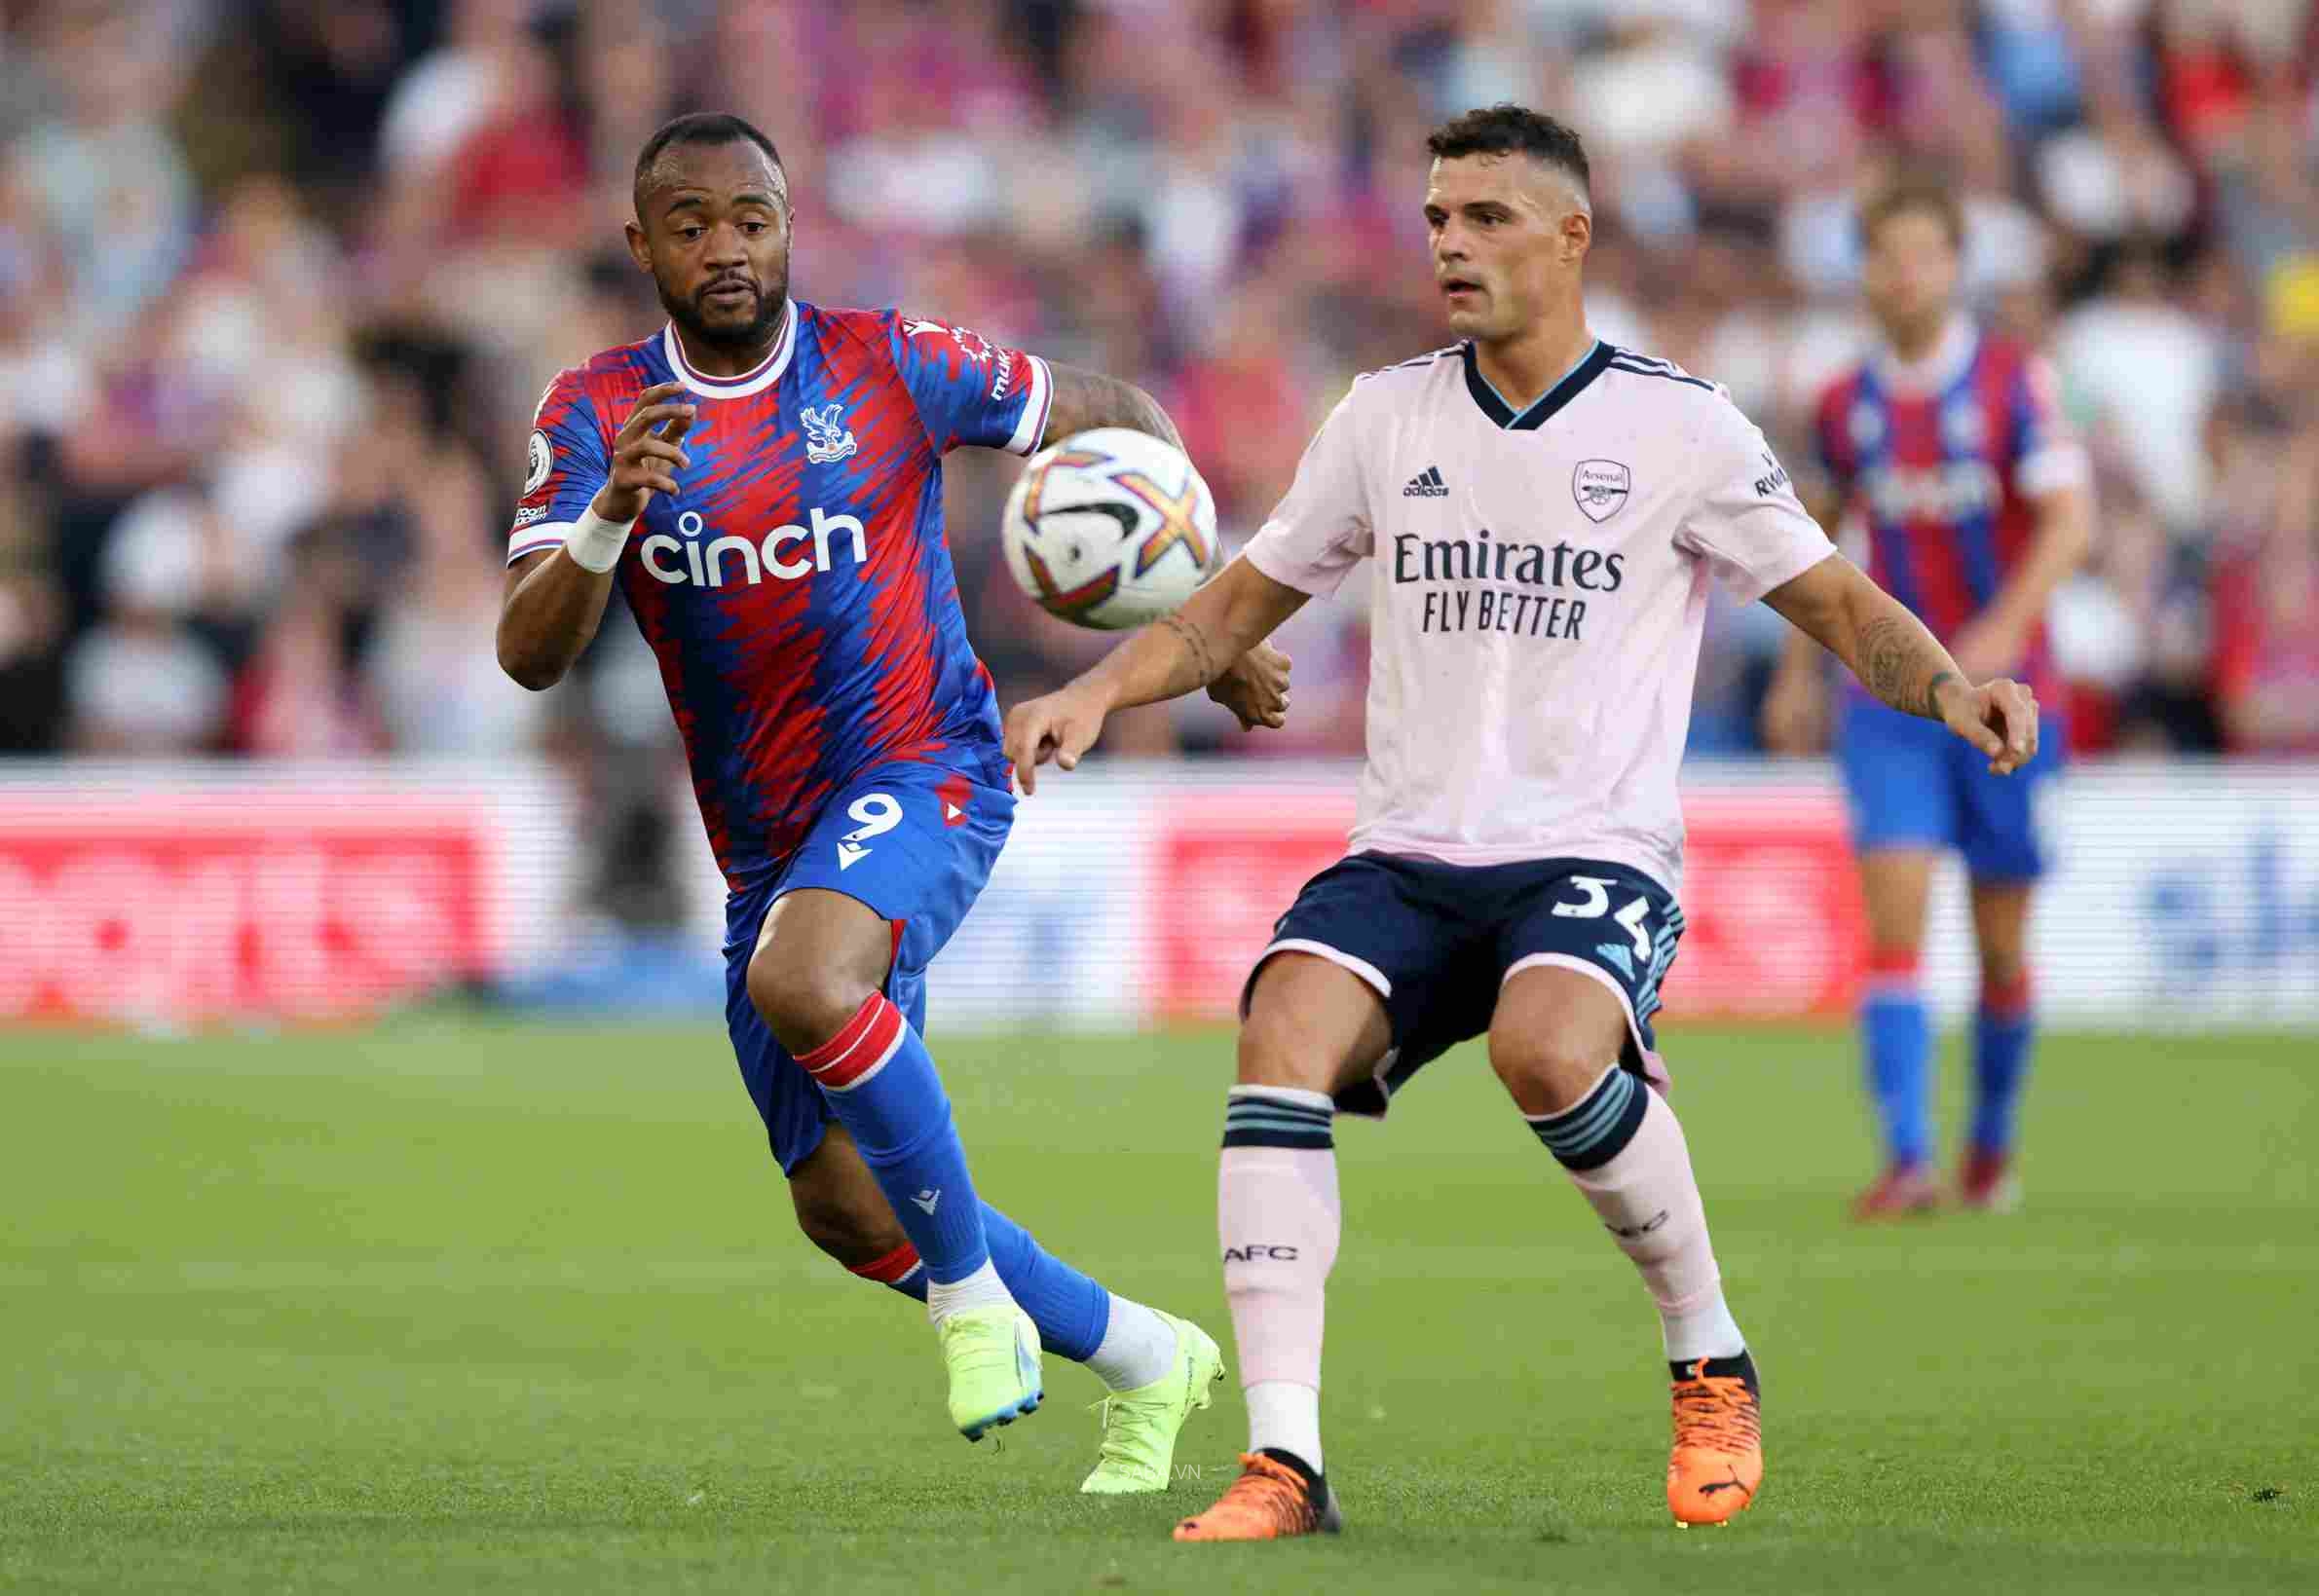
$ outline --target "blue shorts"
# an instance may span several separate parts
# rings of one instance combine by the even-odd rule
[[[726,943],[729,1030],[743,1078],[785,1176],[820,1145],[829,1117],[820,1090],[771,1035],[750,1000],[745,977],[764,920],[775,901],[798,888],[828,889],[859,900],[891,924],[894,951],[884,992],[922,1035],[925,1020],[925,970],[958,926],[985,884],[1010,830],[1015,799],[1010,788],[947,766],[897,761],[874,768],[839,792],[781,872],[748,890],[729,895]]]
[[[1991,774],[1986,757],[1940,724],[1902,713],[1851,690],[1844,693],[1837,751],[1848,797],[1854,849],[1862,853],[1906,847],[1961,852],[1974,881],[2030,881],[2043,875],[2048,864],[2036,822],[2038,790],[2061,764],[2066,731],[2054,717],[2042,720],[2039,751],[2030,762],[2007,777]]]
[[[1518,970],[1543,964],[1574,969],[1603,982],[1619,996],[1630,1028],[1622,1062],[1642,1075],[1644,1051],[1655,1046],[1652,1019],[1684,924],[1681,910],[1664,887],[1628,867],[1572,857],[1469,868],[1402,856],[1364,853],[1345,858],[1309,881],[1281,920],[1243,991],[1243,1018],[1264,962],[1277,951],[1310,952],[1349,970],[1378,993],[1388,1017],[1392,1045],[1370,1080],[1347,1089],[1336,1099],[1342,1111],[1381,1116],[1392,1094],[1422,1066],[1455,1044],[1487,1031],[1503,983]]]

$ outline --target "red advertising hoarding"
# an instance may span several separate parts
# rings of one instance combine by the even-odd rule
[[[480,805],[363,801],[361,796],[156,791],[79,801],[54,794],[0,793],[0,1020],[90,1020],[174,1024],[232,1019],[327,1020],[356,1017],[489,965],[487,820]]]

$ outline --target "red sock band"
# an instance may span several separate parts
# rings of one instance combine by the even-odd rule
[[[1865,981],[1866,995],[1902,998],[1913,996],[1919,988],[1920,955],[1916,950],[1901,948],[1871,948],[1868,958]]]
[[[809,1072],[822,1068],[849,1049],[876,1019],[878,1009],[882,1000],[882,994],[872,993],[841,1029],[827,1041],[804,1055],[799,1056],[797,1061]]]
[[[874,1282],[891,1285],[904,1280],[920,1267],[920,1258],[914,1244],[906,1243],[883,1256],[865,1264],[849,1266],[849,1272]]]
[[[2009,981],[1992,982],[1985,979],[1982,986],[1980,1004],[1982,1011],[1996,1019],[2016,1019],[2025,1017],[2030,1011],[2034,994],[2032,979],[2028,971],[2023,971]]]
[[[822,1045],[798,1058],[797,1062],[824,1089],[842,1092],[858,1085],[885,1063],[899,1044],[906,1025],[900,1012],[880,993],[873,993],[840,1031]]]

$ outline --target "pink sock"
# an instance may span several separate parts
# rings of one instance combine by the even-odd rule
[[[1328,1099],[1320,1094],[1246,1087],[1235,1089],[1219,1166],[1218,1219],[1225,1285],[1235,1330],[1242,1384],[1251,1390],[1252,1447],[1284,1446],[1319,1468],[1318,1408],[1327,1280],[1338,1249],[1341,1212]]]
[[[1282,1379],[1319,1389],[1326,1281],[1337,1251],[1341,1223],[1334,1151],[1233,1146],[1220,1155],[1218,1199],[1219,1236],[1223,1245],[1225,1286],[1235,1326],[1243,1384]]]
[[[1643,1092],[1645,1111],[1627,1145],[1599,1167],[1567,1171],[1626,1253],[1636,1264],[1661,1313],[1667,1358],[1680,1363],[1698,1358],[1737,1356],[1745,1343],[1724,1301],[1717,1265],[1683,1132],[1672,1107],[1655,1093]]]

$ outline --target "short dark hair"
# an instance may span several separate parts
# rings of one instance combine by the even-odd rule
[[[766,154],[777,171],[787,174],[776,147],[768,136],[741,117],[726,113],[695,112],[679,116],[661,126],[646,141],[636,161],[633,181],[638,193],[664,150],[676,145],[718,145],[745,141],[754,144]]]
[[[1475,108],[1435,130],[1427,139],[1427,150],[1439,161],[1480,155],[1524,154],[1564,172],[1574,179],[1583,193],[1590,193],[1590,167],[1578,132],[1550,116],[1508,101],[1484,108]]]
[[[1943,176],[1926,170],[1904,171],[1877,187],[1860,203],[1857,219],[1858,237],[1863,247],[1873,242],[1875,234],[1888,222],[1903,214],[1928,214],[1941,224],[1953,248],[1963,248],[1965,226],[1962,204],[1953,186]]]

